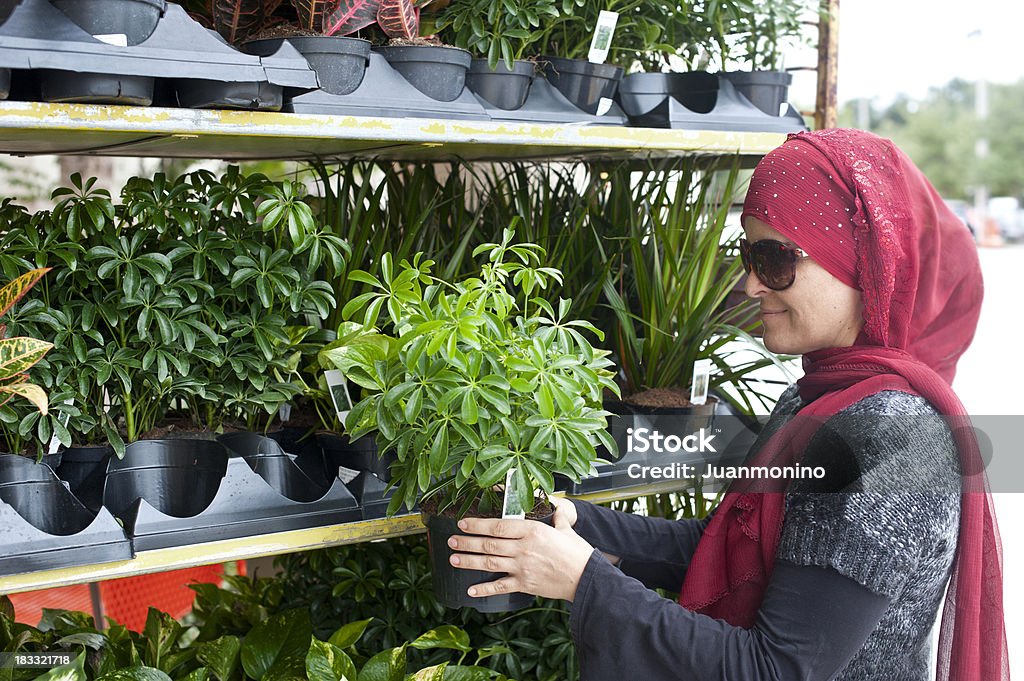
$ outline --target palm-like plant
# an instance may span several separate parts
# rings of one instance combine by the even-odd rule
[[[619,193],[617,218],[630,225],[620,264],[604,282],[604,293],[616,321],[612,339],[624,375],[626,400],[645,390],[657,388],[690,388],[695,361],[709,358],[715,366],[710,385],[735,387],[733,400],[740,402],[745,411],[752,411],[751,398],[764,399],[751,382],[750,373],[779,361],[750,335],[757,324],[752,300],[729,309],[725,302],[743,275],[741,264],[735,254],[736,238],[727,232],[728,215],[739,188],[738,163],[725,172],[693,161],[672,178],[658,168],[644,173],[639,180],[630,181],[629,172],[610,180],[611,191]],[[734,349],[736,340],[743,341],[743,350]]]

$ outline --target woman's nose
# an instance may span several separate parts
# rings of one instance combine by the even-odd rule
[[[753,269],[747,275],[744,284],[744,291],[747,296],[753,298],[759,298],[768,294],[771,290],[763,284],[757,276]]]

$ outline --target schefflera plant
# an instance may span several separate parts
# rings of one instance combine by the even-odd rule
[[[403,504],[411,510],[419,494],[436,502],[436,514],[448,511],[461,518],[477,502],[476,512],[485,515],[501,509],[501,484],[512,466],[521,507],[528,513],[534,508],[538,489],[546,496],[553,491],[557,473],[578,481],[598,460],[598,444],[614,455],[617,447],[607,431],[607,412],[600,407],[605,389],[617,394],[608,352],[593,348],[586,334],[602,335],[590,322],[565,318],[572,301],[560,299],[556,307],[536,295],[562,276],[558,270],[540,266],[543,249],[535,244],[513,244],[515,222],[503,232],[502,242],[481,244],[473,255],[488,254],[476,275],[448,283],[431,273],[434,262],[419,254],[395,267],[390,254],[383,256],[380,279],[359,270],[349,273],[374,289],[349,301],[342,313],[347,320],[360,313],[362,320],[342,323],[338,340],[321,351],[323,362],[333,364],[369,393],[351,410],[345,426],[353,439],[375,432],[380,451],[394,450],[397,460],[392,465],[392,485],[398,486],[386,512],[393,516]],[[381,318],[390,333],[377,329]]]

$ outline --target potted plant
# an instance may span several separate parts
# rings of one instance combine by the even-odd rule
[[[397,488],[387,513],[413,507],[419,494],[431,545],[436,595],[448,607],[470,606],[485,611],[516,609],[533,601],[522,593],[490,600],[468,599],[467,586],[489,579],[491,575],[453,570],[448,563],[447,537],[457,532],[456,520],[470,513],[494,517],[502,515],[503,494],[499,487],[510,471],[518,504],[529,517],[542,518],[551,513],[545,496],[553,491],[556,472],[577,480],[592,468],[598,443],[614,452],[615,444],[608,435],[600,398],[605,390],[616,391],[606,351],[594,349],[583,332],[599,334],[589,322],[565,319],[570,302],[562,299],[556,308],[536,295],[561,276],[557,270],[540,266],[543,250],[532,244],[513,244],[515,222],[499,243],[482,244],[473,255],[488,254],[477,275],[449,282],[432,275],[433,262],[420,255],[395,267],[389,254],[384,256],[381,279],[355,271],[350,276],[365,279],[374,289],[349,303],[347,314],[361,313],[361,327],[344,345],[324,352],[325,357],[370,393],[354,406],[346,423],[353,438],[375,432],[381,451],[393,451],[392,484]],[[388,334],[377,329],[380,320],[392,330]]]
[[[760,110],[772,116],[779,116],[792,80],[792,74],[782,69],[785,49],[790,42],[807,41],[801,15],[809,9],[809,3],[805,0],[784,0],[760,5],[752,5],[748,10],[736,9],[734,29],[741,53],[739,59],[748,65],[750,70],[727,71],[723,74],[738,91]]]
[[[689,398],[695,362],[710,359],[713,366],[709,388],[734,388],[732,398],[745,411],[752,411],[751,397],[759,395],[750,382],[750,373],[777,361],[749,335],[756,323],[751,300],[740,309],[727,309],[724,304],[743,272],[738,258],[728,254],[736,239],[729,232],[730,209],[737,190],[739,170],[735,163],[727,172],[693,161],[672,180],[661,171],[648,171],[630,186],[631,199],[621,201],[621,219],[628,222],[630,231],[620,262],[603,284],[605,297],[617,320],[612,335],[624,382],[623,405],[629,414],[666,414],[709,418],[714,410],[714,397],[703,405],[691,405]],[[744,341],[742,352],[735,347],[736,340]],[[754,359],[742,359],[751,351],[755,353]]]
[[[336,95],[350,94],[361,83],[368,61],[371,46],[370,41],[350,35],[376,22],[375,10],[361,0],[219,0],[212,3],[190,3],[192,14],[219,33],[226,41],[252,54],[268,56],[277,52],[285,38],[301,53],[316,72],[321,89]]]
[[[29,381],[28,370],[37,364],[53,347],[51,343],[24,336],[7,338],[5,328],[0,326],[0,406],[17,396],[27,400],[44,416],[48,411],[48,396],[43,388]],[[50,269],[44,268],[29,271],[0,288],[0,317],[4,316]]]
[[[535,63],[524,59],[527,50],[543,36],[545,22],[558,15],[554,0],[453,0],[438,18],[437,26],[439,30],[450,29],[453,36],[451,43],[478,56],[472,60],[465,82],[472,91],[498,108],[509,110],[518,109],[525,103],[535,70]]]
[[[124,35],[128,46],[140,44],[148,38],[155,28],[160,18],[166,10],[166,0],[51,0],[51,3],[90,35]]]

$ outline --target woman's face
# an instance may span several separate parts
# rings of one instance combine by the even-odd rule
[[[863,325],[862,305],[860,292],[846,285],[808,256],[797,261],[795,282],[788,288],[781,291],[770,289],[761,282],[753,270],[746,278],[745,293],[760,302],[760,317],[764,326],[763,340],[766,348],[776,353],[789,354],[801,354],[832,347],[846,347],[854,344]],[[773,239],[795,247],[795,243],[759,220],[748,216],[744,221],[744,230],[750,243],[764,239]]]

